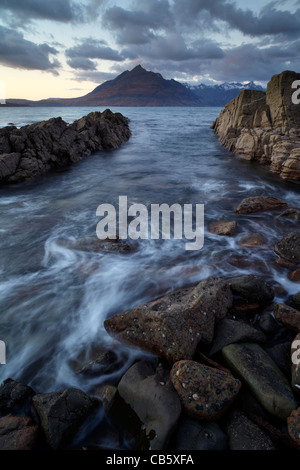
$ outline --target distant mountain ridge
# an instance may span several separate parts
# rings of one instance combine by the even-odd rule
[[[266,90],[259,85],[257,85],[252,81],[243,84],[239,82],[227,82],[217,85],[204,85],[206,84],[193,85],[186,83],[182,83],[185,87],[191,91],[200,98],[203,106],[224,106],[233,99],[237,97],[242,90],[251,90],[264,91]]]
[[[161,74],[145,70],[140,64],[133,69],[125,71],[112,80],[107,81],[97,87],[85,96],[75,98],[61,99],[50,98],[45,100],[33,101],[18,99],[9,99],[6,104],[17,106],[97,106],[105,107],[112,106],[176,106],[180,107],[223,106],[229,101],[237,96],[242,89],[248,89],[263,90],[252,81],[245,85],[238,83],[227,83],[211,86],[202,84],[195,86],[180,82],[173,79],[165,80]]]

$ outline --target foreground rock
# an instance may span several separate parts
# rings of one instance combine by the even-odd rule
[[[98,401],[90,397],[80,390],[74,388],[70,388],[61,393],[57,392],[34,395],[33,404],[41,422],[41,426],[45,435],[47,442],[51,448],[56,449],[63,447],[69,444],[81,425],[98,405]]]
[[[118,392],[125,402],[130,405],[140,419],[144,426],[146,438],[149,442],[149,447],[152,450],[161,450],[165,447],[175,427],[181,412],[181,406],[180,401],[170,381],[169,376],[163,369],[156,371],[151,365],[144,362],[138,362],[129,369],[122,378],[118,386]]]
[[[277,321],[281,323],[288,328],[294,331],[299,332],[300,332],[300,311],[297,310],[284,304],[275,304],[274,309],[274,316]]]
[[[193,361],[178,361],[173,366],[170,375],[171,380],[183,404],[185,411],[194,418],[211,421],[219,419],[232,404],[236,397],[242,384],[230,374],[223,371],[206,366]]]
[[[275,253],[281,257],[289,262],[296,264],[300,263],[300,232],[292,232],[285,236],[275,245],[274,249]]]
[[[38,441],[39,433],[38,425],[35,424],[30,417],[5,416],[5,417],[0,418],[0,451],[7,450],[30,450],[34,449]]]
[[[237,227],[237,223],[234,221],[215,221],[210,224],[208,229],[210,233],[218,235],[228,236],[232,236],[236,231]]]
[[[69,125],[59,117],[19,128],[11,126],[0,129],[0,183],[15,183],[42,175],[54,170],[66,167],[90,155],[92,152],[115,149],[130,138],[131,133],[128,124],[128,120],[120,113],[112,113],[109,109],[102,112],[93,112]]]
[[[249,302],[256,302],[262,306],[267,305],[271,303],[275,295],[273,287],[268,284],[261,276],[251,275],[242,275],[231,279],[229,281],[231,289],[234,295],[240,296]]]
[[[258,196],[254,197],[245,198],[238,206],[236,210],[236,214],[249,214],[259,212],[264,212],[282,209],[289,205],[284,201],[275,197],[262,196]]]
[[[258,426],[249,419],[247,417],[244,413],[238,410],[234,410],[227,424],[227,432],[229,440],[229,446],[230,450],[276,450],[276,449],[272,441],[266,433]]]
[[[266,92],[251,90],[243,90],[238,97],[228,103],[211,127],[219,137],[222,144],[229,150],[234,152],[244,159],[257,161],[262,164],[269,165],[270,169],[285,179],[300,180],[300,119],[299,106],[292,102],[292,95],[294,91],[292,87],[293,82],[300,79],[300,74],[290,71],[286,71],[273,76],[268,84]]]
[[[269,414],[278,418],[284,421],[297,406],[293,393],[287,379],[265,351],[259,345],[252,343],[245,343],[241,344],[233,344],[225,347],[222,352],[228,366],[237,377],[244,382],[257,400]]]
[[[215,320],[224,317],[231,306],[233,298],[229,285],[221,279],[215,278],[209,278],[192,288],[182,289],[153,301],[123,313],[114,316],[103,323],[108,333],[115,335],[121,340],[131,343],[154,354],[164,357],[168,362],[175,362],[181,359],[192,359],[199,342],[211,343],[214,333]]]
[[[3,416],[7,414],[20,415],[25,415],[30,412],[31,402],[32,398],[35,394],[34,390],[30,387],[24,384],[8,378],[1,384],[0,391],[0,416]]]

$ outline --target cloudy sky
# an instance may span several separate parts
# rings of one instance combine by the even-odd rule
[[[138,64],[149,70],[159,72],[166,78],[174,78],[181,81],[192,82],[256,81],[262,83],[267,82],[273,74],[286,70],[300,71],[300,0],[265,1],[259,0],[152,0],[0,0],[0,81],[5,84],[7,98],[39,99],[53,97],[71,97],[80,96],[90,91],[102,82],[115,77],[125,70],[130,70]]]

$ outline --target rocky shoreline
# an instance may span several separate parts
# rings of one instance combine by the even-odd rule
[[[258,162],[264,165],[268,165],[271,171],[277,174],[283,179],[300,180],[300,105],[294,104],[291,97],[295,91],[291,85],[300,79],[300,74],[288,70],[278,75],[274,75],[268,84],[266,92],[251,90],[243,90],[238,97],[228,103],[211,127],[219,137],[222,144],[229,150],[235,153],[244,159]]]
[[[18,128],[14,126],[8,126],[0,129],[0,184],[16,183],[32,179],[50,172],[65,168],[97,151],[105,151],[118,148],[131,137],[128,119],[119,113],[113,113],[108,109],[103,112],[93,112],[69,125],[59,117]]]
[[[100,417],[106,416],[110,435],[117,448],[136,450],[163,450],[174,451],[197,450],[277,450],[300,449],[300,367],[295,358],[300,360],[300,350],[296,341],[300,341],[300,291],[280,304],[276,300],[279,284],[252,273],[232,278],[210,277],[193,286],[180,289],[107,319],[103,325],[114,338],[150,354],[148,359],[138,360],[131,364],[115,384],[110,379],[86,393],[73,387],[57,392],[42,393],[9,378],[0,386],[0,449],[103,449],[103,432],[99,427]],[[280,270],[296,282],[300,280],[300,231],[291,231],[274,245],[274,257]],[[240,203],[236,210],[237,215],[250,216],[259,212],[273,212],[275,217],[290,217],[295,221],[300,212],[282,200],[265,196],[247,198]],[[107,373],[121,369],[118,359],[112,348],[97,353],[95,359],[83,367],[77,362],[78,373],[95,377],[104,369]],[[233,221],[216,221],[211,231],[220,236],[233,236]],[[91,244],[91,250],[104,249]],[[88,249],[89,240],[85,240],[84,249]]]

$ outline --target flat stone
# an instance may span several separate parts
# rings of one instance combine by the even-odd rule
[[[225,347],[222,351],[225,360],[228,366],[231,370],[249,389],[257,400],[265,409],[269,413],[279,419],[285,420],[297,406],[294,396],[288,381],[281,371],[269,356],[258,344],[252,343],[243,343],[239,344],[233,344]]]
[[[218,235],[228,236],[232,236],[235,232],[237,228],[237,223],[234,221],[215,221],[210,224],[208,230],[211,233]]]
[[[279,303],[274,305],[274,316],[277,321],[281,323],[288,328],[294,331],[299,332],[300,332],[300,311],[297,310],[291,307],[284,304]]]
[[[104,322],[104,326],[108,333],[127,343],[131,343],[154,354],[164,357],[168,362],[175,362],[181,359],[192,359],[199,342],[209,344],[213,340],[215,320],[224,317],[232,305],[233,297],[229,286],[224,280],[216,278],[210,278],[191,288],[181,289],[128,311],[114,316]]]
[[[248,214],[260,212],[265,212],[282,209],[289,206],[286,202],[280,199],[275,197],[263,196],[252,197],[246,198],[239,204],[236,210],[236,214]]]
[[[179,396],[185,410],[190,416],[195,418],[210,421],[218,420],[228,409],[232,404],[237,396],[241,386],[240,381],[236,379],[230,374],[220,370],[192,361],[183,360],[175,363],[172,368],[170,375],[171,380]]]
[[[144,425],[146,437],[149,442],[149,447],[152,450],[159,450],[164,449],[175,427],[181,413],[181,403],[170,381],[168,373],[162,369],[155,371],[151,365],[145,362],[140,361],[132,366],[123,376],[118,386],[118,392],[125,402],[129,404]]]

